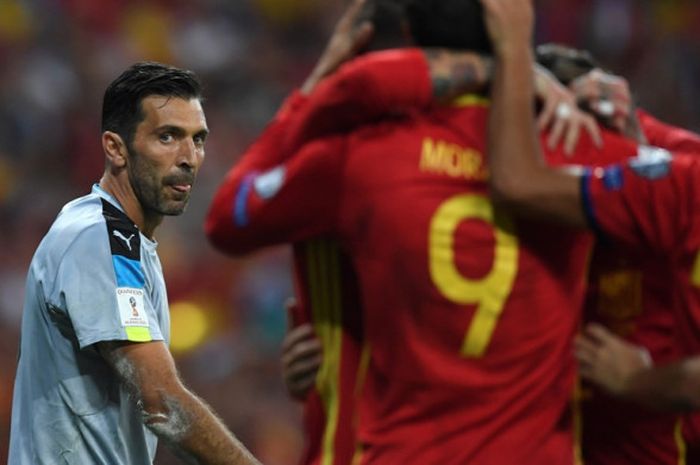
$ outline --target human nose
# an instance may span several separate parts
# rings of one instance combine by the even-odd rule
[[[190,170],[198,168],[203,158],[203,148],[197,144],[196,144],[194,140],[188,138],[183,140],[180,150],[178,164],[179,167]]]

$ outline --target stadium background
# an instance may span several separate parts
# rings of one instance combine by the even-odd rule
[[[300,410],[286,398],[279,373],[279,345],[285,329],[284,299],[291,294],[288,251],[281,247],[238,261],[220,256],[207,245],[201,226],[207,203],[226,170],[261,130],[286,94],[303,80],[321,50],[346,0],[0,0],[0,463],[6,463],[11,397],[26,269],[37,245],[63,203],[86,192],[102,173],[103,159],[99,142],[100,101],[105,86],[127,65],[142,58],[167,62],[196,70],[205,82],[207,100],[205,107],[212,134],[207,147],[207,160],[201,172],[190,207],[183,217],[166,219],[157,236],[171,301],[174,352],[186,382],[209,403],[266,465],[294,465],[301,447]],[[607,68],[629,77],[640,105],[668,121],[700,132],[700,4],[692,0],[550,0],[538,2],[538,41],[557,41],[591,50]],[[175,463],[167,451],[160,450],[157,464]]]

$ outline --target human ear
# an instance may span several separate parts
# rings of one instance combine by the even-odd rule
[[[104,152],[109,164],[114,167],[119,168],[125,167],[127,163],[128,153],[126,145],[120,135],[114,132],[106,131],[102,135],[102,144]]]

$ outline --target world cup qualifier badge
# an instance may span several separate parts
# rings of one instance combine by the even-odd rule
[[[672,157],[670,153],[666,150],[654,147],[646,146],[640,146],[637,157],[629,161],[630,168],[639,176],[650,180],[656,180],[669,176]]]
[[[123,327],[149,327],[148,319],[144,303],[144,289],[121,287],[116,289],[116,294],[120,316],[121,323]]]

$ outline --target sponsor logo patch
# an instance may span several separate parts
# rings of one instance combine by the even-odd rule
[[[149,327],[148,319],[144,303],[144,293],[143,289],[133,288],[121,287],[116,289],[116,294],[122,326],[127,327]]]
[[[137,234],[133,233],[128,236],[130,237],[126,237],[121,231],[115,229],[115,230],[112,231],[114,236],[119,239],[121,239],[128,248],[130,252],[134,249],[132,249],[131,241],[135,236]]]

